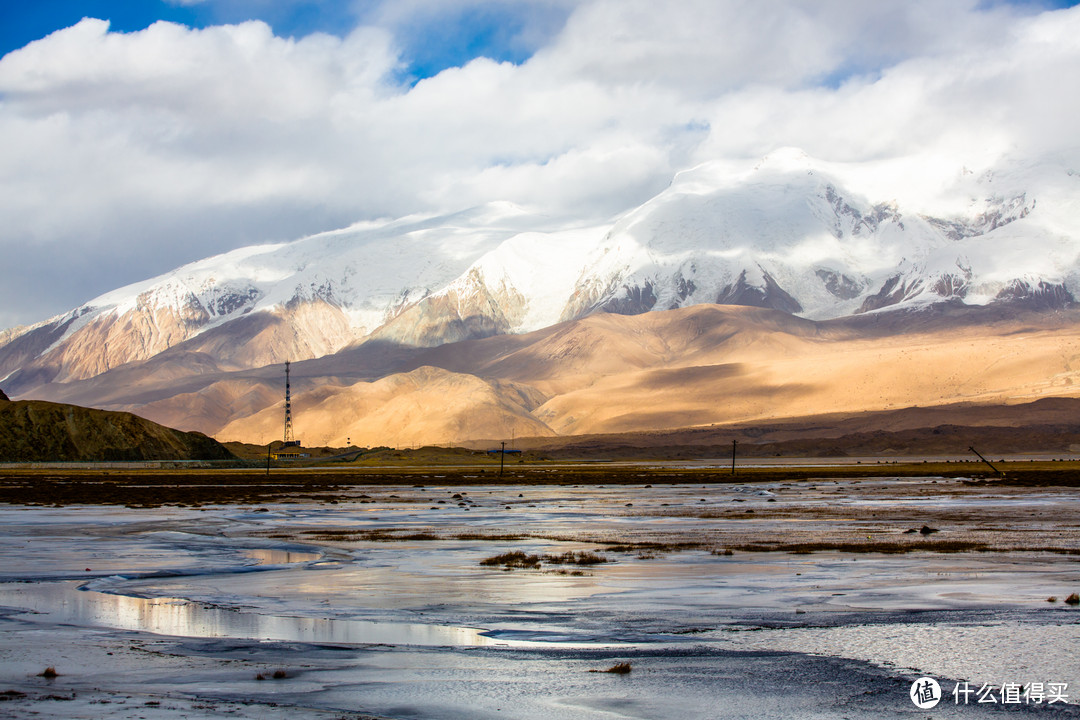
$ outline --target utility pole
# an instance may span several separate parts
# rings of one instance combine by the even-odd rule
[[[267,457],[266,472],[266,476],[269,477],[270,473],[271,449],[272,443],[268,444]]]
[[[982,455],[973,447],[969,445],[969,450],[979,457],[981,461],[990,467],[999,477],[1004,478],[1005,474],[1003,471],[999,470]]]
[[[737,440],[733,440],[732,454],[731,473],[733,475],[735,475],[736,471],[735,467],[736,457]]]
[[[500,477],[503,475],[504,465],[506,450],[505,451],[506,442],[502,440],[501,444],[500,457],[500,471],[499,473]]]

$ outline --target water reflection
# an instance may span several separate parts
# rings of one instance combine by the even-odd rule
[[[39,620],[67,624],[104,627],[174,636],[200,638],[229,638],[317,643],[410,645],[417,646],[476,646],[506,644],[481,635],[479,630],[471,628],[418,624],[262,615],[204,605],[177,598],[142,598],[79,590],[71,583],[9,584],[0,584],[0,605],[27,609],[45,615]]]
[[[264,548],[250,548],[243,551],[244,558],[255,560],[260,564],[269,565],[278,565],[314,562],[320,559],[321,555],[317,553],[291,551],[287,550]]]

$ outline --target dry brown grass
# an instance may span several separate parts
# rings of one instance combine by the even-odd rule
[[[542,557],[543,561],[549,564],[562,565],[560,564],[581,565],[592,565],[606,563],[608,559],[595,553],[584,551],[576,552],[570,551],[559,555],[553,555],[547,554]]]
[[[673,543],[651,542],[619,542],[610,544],[604,549],[609,552],[632,553],[646,552],[651,553],[664,553],[698,549],[702,548],[706,544],[699,542],[677,542]]]
[[[487,558],[478,563],[482,566],[491,567],[502,567],[507,570],[512,569],[540,569],[542,558],[538,555],[529,555],[520,551],[514,551]]]
[[[968,541],[909,542],[873,541],[825,541],[821,542],[769,543],[757,543],[733,545],[733,549],[745,552],[783,552],[795,554],[810,554],[816,552],[830,552],[901,554],[911,552],[924,551],[944,553],[979,552],[992,551],[991,547],[984,543]]]
[[[632,666],[630,662],[621,662],[605,670],[591,670],[588,672],[595,673],[626,674],[630,673],[632,669]]]
[[[441,540],[439,536],[429,532],[390,528],[381,528],[368,530],[344,529],[310,530],[301,531],[303,534],[312,540],[332,542],[356,542],[360,541],[379,542],[430,541]]]

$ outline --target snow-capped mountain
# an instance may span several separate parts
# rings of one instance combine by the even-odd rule
[[[826,319],[893,306],[932,303],[952,298],[976,305],[1001,300],[1037,299],[1053,303],[1071,302],[1077,279],[1080,224],[1075,220],[1080,196],[1080,179],[1061,168],[1041,168],[1053,183],[1032,174],[995,181],[993,174],[959,182],[969,194],[954,214],[937,218],[900,207],[894,200],[870,201],[845,174],[843,166],[816,161],[795,150],[772,154],[747,171],[716,162],[680,174],[664,193],[620,218],[591,256],[564,317],[575,317],[598,307],[628,313],[680,307],[706,302],[769,307],[809,318]],[[1036,211],[1037,196],[1043,193],[1054,210]]]
[[[967,303],[1024,302],[1050,307],[1071,303],[1080,287],[1080,174],[1062,161],[1018,164],[973,174],[960,168],[925,207],[882,190],[872,167],[823,162],[795,150],[781,150],[755,162],[713,162],[682,172],[656,197],[605,224],[567,227],[507,204],[494,204],[451,215],[367,223],[282,244],[249,247],[189,264],[165,275],[110,292],[63,315],[0,335],[0,383],[15,396],[49,383],[84,379],[183,345],[212,359],[218,368],[235,369],[322,356],[367,339],[412,346],[432,346],[469,338],[532,331],[601,310],[626,314],[712,303],[768,307],[815,320],[946,301]]]

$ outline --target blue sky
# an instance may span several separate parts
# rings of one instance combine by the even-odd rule
[[[39,0],[35,2],[8,2],[0,12],[0,55],[19,48],[56,30],[74,25],[85,16],[109,20],[113,31],[126,32],[141,30],[160,19],[199,28],[219,24],[234,23],[252,19],[262,19],[274,28],[276,34],[301,36],[317,31],[339,34],[355,25],[357,18],[348,3],[315,0],[274,2],[251,0],[247,1],[209,0],[192,4],[171,3],[160,0]]]
[[[279,37],[301,37],[317,32],[342,37],[361,23],[391,24],[405,63],[404,76],[408,81],[431,76],[446,68],[459,66],[478,56],[517,63],[526,60],[543,41],[559,31],[573,3],[520,2],[513,0],[484,0],[461,3],[418,3],[405,14],[392,12],[393,4],[372,0],[175,0],[37,0],[33,2],[5,2],[0,10],[0,56],[54,32],[76,24],[84,17],[107,19],[113,32],[140,31],[160,19],[196,28],[254,20],[266,22]]]

